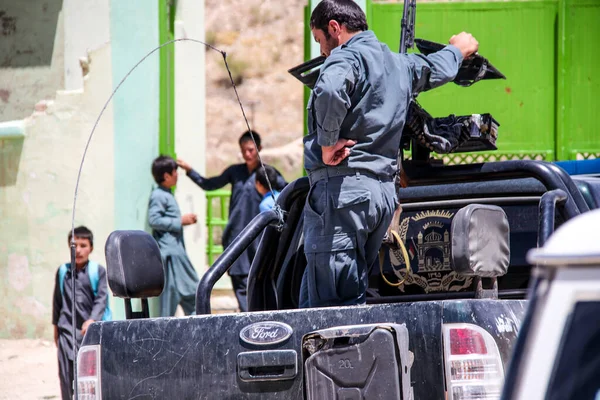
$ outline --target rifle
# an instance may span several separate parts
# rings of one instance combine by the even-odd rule
[[[416,8],[416,0],[404,0],[403,15],[401,21],[401,29],[400,46],[399,53],[406,53],[409,48],[413,48],[414,45]]]
[[[431,150],[443,154],[458,152],[493,150],[497,149],[495,145],[499,123],[489,114],[482,114],[462,116],[451,115],[443,118],[434,118],[424,109],[420,106],[416,100],[418,93],[414,93],[409,106],[400,149],[412,150],[412,161],[428,161]],[[443,49],[446,45],[421,39],[415,39],[416,0],[404,0],[403,15],[401,21],[400,43],[399,50],[400,54],[406,54],[408,49],[416,45],[420,52],[426,55]],[[482,56],[476,54],[464,60],[454,81],[459,86],[470,86],[482,79],[506,78]]]
[[[413,160],[428,161],[431,150],[441,154],[456,152],[492,150],[497,149],[495,144],[499,125],[490,114],[480,114],[461,116],[452,115],[444,118],[434,118],[416,102],[414,93],[410,105],[401,141],[401,149],[413,148]],[[421,39],[415,39],[416,0],[404,0],[404,6],[401,26],[399,52],[404,54],[415,45],[422,54],[426,55],[443,49],[446,45]],[[505,79],[504,75],[491,65],[487,59],[478,54],[474,54],[463,62],[454,81],[459,86],[469,86],[483,79]],[[320,71],[320,66],[325,62],[325,57],[320,56],[293,67],[287,71],[312,90],[318,78]]]

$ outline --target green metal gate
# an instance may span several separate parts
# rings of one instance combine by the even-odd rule
[[[173,44],[163,47],[159,50],[160,60],[160,97],[159,102],[160,106],[159,123],[159,154],[175,157],[175,95],[174,91],[175,85],[175,47]],[[177,0],[158,0],[159,16],[159,42],[162,44],[174,39],[175,19]]]
[[[598,124],[596,120],[600,106],[600,0],[560,0],[559,5],[559,18],[558,22],[559,38],[557,45],[558,52],[557,97],[557,159],[564,160],[600,158],[600,134],[596,129]]]
[[[507,80],[484,81],[467,89],[451,84],[419,96],[418,100],[433,116],[490,112],[501,124],[498,142],[499,151],[487,153],[457,154],[444,158],[447,163],[465,163],[512,159],[564,160],[600,157],[600,134],[596,133],[594,119],[596,110],[600,107],[600,54],[597,50],[600,42],[600,0],[535,0],[531,1],[418,3],[416,17],[416,37],[446,43],[451,35],[464,30],[473,34],[480,42],[480,52],[507,76]],[[400,26],[403,3],[377,3],[369,0],[365,6],[370,29],[395,52],[399,49]],[[307,32],[305,38],[312,41],[308,24],[308,6],[305,18]],[[310,47],[305,45],[305,57],[310,59]]]
[[[419,3],[416,16],[416,37],[446,43],[451,35],[464,30],[473,34],[480,42],[480,53],[506,75],[506,80],[483,81],[467,89],[450,84],[429,93],[422,93],[417,100],[434,116],[490,112],[501,124],[498,142],[499,151],[487,153],[464,153],[443,157],[446,163],[465,163],[513,159],[566,160],[600,158],[600,134],[596,130],[596,118],[600,105],[600,0],[533,0],[521,1]],[[379,39],[395,51],[399,49],[400,23],[403,7],[402,3],[378,3],[367,0],[365,7],[370,28],[375,31]],[[309,29],[310,7],[305,8],[305,60],[310,58],[312,36]],[[220,249],[214,248],[209,254],[215,255]],[[305,103],[309,91],[305,89]]]
[[[454,3],[418,4],[416,16],[416,37],[444,43],[454,34],[464,30],[473,34],[480,43],[480,53],[486,57],[507,76],[507,80],[482,81],[469,89],[450,84],[429,93],[422,93],[417,100],[434,116],[445,116],[451,114],[491,113],[500,123],[499,150],[485,155],[476,154],[485,160],[524,158],[554,160],[555,106],[555,22],[557,7],[556,2],[534,2]],[[402,4],[373,4],[371,19],[373,28],[381,40],[397,51],[400,33],[399,23],[402,13]],[[468,154],[456,154],[446,160],[455,163],[474,162],[475,156]]]

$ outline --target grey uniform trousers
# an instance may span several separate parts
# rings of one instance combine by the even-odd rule
[[[302,279],[300,294],[300,307],[313,307],[364,304],[366,300],[366,291],[368,287],[368,274],[371,266],[375,263],[382,240],[391,221],[397,202],[395,186],[392,178],[382,180],[372,173],[357,171],[352,175],[325,178],[312,183],[306,202],[304,220],[304,250],[307,260],[307,266]]]

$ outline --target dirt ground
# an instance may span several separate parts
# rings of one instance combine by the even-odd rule
[[[0,339],[0,400],[24,400],[61,399],[58,377],[58,372],[56,348],[52,342],[38,339]]]
[[[38,339],[0,339],[0,400],[22,400],[61,399],[61,395],[58,377],[57,352],[54,342]],[[237,311],[237,303],[232,290],[215,290],[211,299],[212,313],[228,313]],[[175,316],[184,316],[183,312],[179,306]]]

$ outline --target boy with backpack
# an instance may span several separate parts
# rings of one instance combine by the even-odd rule
[[[70,262],[62,264],[57,271],[54,290],[52,322],[54,326],[54,338],[58,351],[59,376],[62,395],[62,400],[73,399],[73,382],[74,376],[73,361],[82,340],[89,326],[96,321],[112,319],[108,301],[108,290],[105,267],[89,260],[89,256],[93,249],[93,234],[86,226],[80,226],[74,229],[74,239],[76,247],[75,272],[76,344],[73,343],[72,332],[72,304],[73,300],[72,283],[73,276]],[[69,230],[68,239],[69,247],[72,237],[72,232]]]

